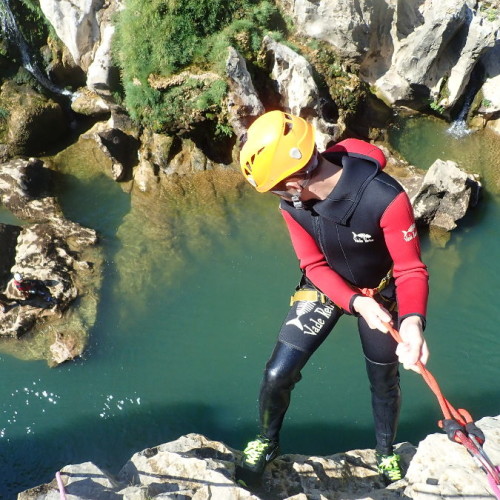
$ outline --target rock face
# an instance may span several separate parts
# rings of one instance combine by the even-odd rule
[[[106,1],[102,0],[79,0],[75,1],[61,0],[40,0],[40,6],[44,14],[54,28],[58,36],[69,50],[75,65],[81,68],[87,75],[87,86],[94,88],[107,89],[110,83],[111,55],[111,43],[114,30],[111,18],[114,13],[122,8],[121,0]]]
[[[0,165],[0,201],[18,218],[26,223],[22,226],[10,226],[2,225],[0,235],[3,260],[0,271],[1,301],[2,305],[0,329],[0,337],[20,337],[37,325],[43,326],[41,352],[32,351],[24,353],[13,352],[21,357],[30,354],[36,359],[46,357],[50,365],[58,364],[81,354],[85,347],[88,327],[80,322],[77,315],[72,315],[73,322],[63,318],[63,313],[78,296],[99,286],[99,258],[94,246],[97,241],[96,233],[64,218],[57,201],[50,195],[51,173],[40,160],[22,160],[18,159]],[[35,281],[43,293],[26,297],[14,287],[12,278],[14,273],[20,273],[26,278]]]
[[[230,89],[227,102],[227,105],[232,126],[238,138],[241,138],[250,124],[250,120],[254,119],[262,114],[265,110],[263,105],[255,89],[250,75],[247,68],[245,59],[231,46],[228,51],[228,57],[226,61],[226,70],[230,85]]]
[[[498,77],[498,55],[500,19],[497,5],[488,6],[469,0],[448,0],[437,2],[429,0],[404,2],[364,0],[357,2],[346,0],[336,2],[305,0],[280,0],[283,7],[292,14],[300,32],[308,36],[326,41],[344,56],[358,61],[361,65],[361,73],[367,82],[375,86],[388,102],[392,103],[417,101],[427,97],[446,109],[452,108],[463,94],[474,70],[481,65],[487,76],[484,85],[490,109],[500,110],[500,92],[497,85],[495,90],[493,80]]]
[[[431,434],[416,448],[408,443],[397,445],[407,475],[403,479],[386,487],[376,470],[374,450],[356,450],[324,457],[296,455],[282,455],[266,468],[261,485],[250,492],[234,483],[235,464],[242,458],[240,452],[198,434],[190,434],[171,442],[135,454],[125,465],[117,476],[113,477],[90,462],[65,467],[59,472],[67,495],[76,500],[92,498],[99,499],[108,498],[134,500],[150,498],[177,498],[199,500],[271,499],[298,500],[359,498],[385,500],[404,498],[432,500],[448,497],[463,498],[494,498],[486,476],[462,446],[452,442],[443,434]],[[500,418],[485,417],[477,423],[486,435],[485,450],[493,463],[500,463]],[[18,500],[46,500],[57,498],[58,482],[54,481],[19,494]]]
[[[263,38],[263,47],[270,75],[275,84],[277,92],[281,97],[281,106],[294,114],[309,118],[316,128],[316,140],[320,150],[325,149],[329,141],[338,140],[342,131],[338,124],[327,122],[322,116],[320,93],[313,77],[313,69],[306,59],[288,47],[273,40],[269,35]]]

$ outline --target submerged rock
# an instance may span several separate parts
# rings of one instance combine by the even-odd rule
[[[1,300],[0,317],[0,338],[24,338],[17,342],[1,341],[0,349],[24,359],[47,359],[50,365],[55,365],[80,355],[85,349],[88,330],[95,318],[96,299],[83,299],[76,310],[66,312],[77,297],[89,295],[99,286],[100,278],[101,257],[96,247],[97,237],[95,232],[65,218],[56,199],[50,195],[51,173],[40,160],[25,160],[17,159],[0,165],[0,201],[22,222],[22,226],[2,226],[0,236],[1,249],[4,260],[0,273]],[[39,293],[26,296],[14,286],[13,273],[19,273],[34,283]]]
[[[432,500],[449,496],[475,498],[493,498],[486,476],[462,446],[449,440],[445,434],[430,435],[416,447],[407,442],[397,445],[406,474],[404,478],[387,487],[377,472],[374,449],[356,450],[324,457],[284,454],[267,467],[260,486],[248,492],[235,482],[235,466],[241,458],[241,452],[198,434],[189,434],[174,441],[136,453],[125,465],[115,478],[90,462],[65,467],[59,472],[66,493],[74,499],[105,498],[136,500],[159,498],[178,498],[198,500],[218,499],[269,499],[296,500],[364,498],[382,500],[405,498]],[[477,423],[486,435],[485,449],[493,463],[500,463],[500,418],[485,417]],[[49,500],[57,496],[58,486],[55,479],[48,484],[42,485],[19,494],[18,500]]]

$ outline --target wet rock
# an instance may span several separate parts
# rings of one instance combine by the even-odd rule
[[[20,227],[12,225],[2,224],[0,222],[0,253],[2,257],[0,260],[0,288],[4,288],[10,278],[10,270],[14,263],[15,257],[15,249],[18,236],[21,231]]]
[[[67,466],[60,471],[66,494],[77,500],[87,498],[111,498],[133,500],[149,498],[190,498],[198,500],[219,499],[280,499],[287,500],[331,498],[362,498],[375,500],[409,498],[431,500],[438,500],[450,495],[471,498],[488,498],[493,496],[486,475],[462,446],[449,440],[445,434],[430,435],[416,447],[406,442],[396,446],[407,476],[387,487],[377,472],[374,449],[355,450],[328,456],[281,455],[267,467],[260,486],[253,488],[251,492],[240,487],[235,481],[235,467],[241,458],[241,452],[198,434],[189,434],[169,443],[146,449],[134,455],[115,478],[90,463]],[[486,417],[476,422],[486,436],[485,449],[493,463],[500,463],[500,417]],[[54,479],[51,483],[24,492],[17,496],[19,500],[49,500],[57,494],[57,484]]]
[[[109,106],[110,118],[106,121],[102,121],[97,123],[89,130],[80,136],[80,140],[93,139],[108,160],[103,167],[103,172],[116,181],[127,181],[132,179],[132,172],[138,161],[138,149],[140,145],[139,136],[139,131],[130,118],[120,107],[105,101]]]
[[[80,315],[75,310],[67,311],[77,298],[91,294],[100,283],[101,256],[96,248],[97,236],[95,232],[65,218],[56,199],[50,195],[53,173],[39,160],[25,160],[17,159],[0,165],[0,201],[19,219],[26,223],[19,227],[4,227],[1,234],[2,255],[6,257],[3,264],[1,285],[0,338],[12,337],[19,338],[28,333],[33,334],[31,339],[19,344],[0,344],[0,348],[24,359],[46,359],[51,366],[76,357],[85,349],[88,329],[95,319],[96,304],[82,299],[86,306],[84,314]],[[17,272],[34,284],[36,293],[25,295],[15,287],[12,276]]]
[[[2,156],[7,157],[12,157],[16,155],[36,155],[46,151],[49,146],[58,142],[68,131],[67,121],[62,108],[58,103],[39,94],[30,87],[18,85],[11,81],[7,81],[0,87],[0,106],[6,114],[4,118],[5,124],[3,128],[4,132],[0,134],[0,142],[4,143],[6,148]]]
[[[96,117],[102,117],[110,114],[111,110],[110,104],[100,95],[96,92],[88,88],[81,88],[75,95],[75,97],[71,104],[71,107],[74,112],[87,116]]]

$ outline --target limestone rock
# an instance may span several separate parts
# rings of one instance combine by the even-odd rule
[[[103,166],[104,173],[116,181],[124,181],[131,180],[132,176],[132,171],[138,160],[138,150],[140,143],[138,139],[139,134],[136,126],[134,126],[131,120],[120,107],[103,101],[104,103],[109,105],[110,118],[106,121],[99,122],[93,127],[81,136],[82,140],[91,139],[96,142],[99,148],[104,154],[108,160],[107,164]]]
[[[498,133],[500,133],[500,127],[498,119],[498,115],[500,111],[500,33],[499,33],[495,47],[486,54],[481,61],[483,65],[486,76],[486,80],[482,88],[483,98],[481,105],[478,112],[488,120],[488,124],[492,121],[492,128]]]
[[[263,42],[263,47],[271,77],[274,81],[278,92],[282,97],[282,107],[297,115],[310,118],[316,129],[316,141],[320,150],[326,149],[328,142],[339,138],[340,132],[338,125],[327,121],[322,117],[321,102],[318,87],[314,80],[312,68],[305,58],[288,47],[273,40],[270,36],[265,36]]]
[[[72,101],[71,106],[72,110],[80,114],[87,116],[99,117],[105,115],[109,115],[111,112],[111,105],[105,101],[105,99],[96,92],[88,88],[82,88],[75,95],[75,97]]]
[[[48,146],[55,144],[64,136],[68,129],[63,110],[58,103],[37,93],[30,86],[18,85],[8,80],[0,87],[0,106],[7,114],[4,134],[0,129],[0,142],[4,142],[6,150],[4,156],[12,157],[18,155],[23,155],[27,156],[39,154],[46,151]]]
[[[333,45],[344,57],[356,58],[366,50],[370,43],[370,34],[371,16],[376,4],[383,4],[387,10],[386,2],[374,2],[370,0],[363,0],[356,2],[349,0],[343,0],[332,2],[325,0],[279,0],[286,11],[291,14],[300,32],[306,36],[327,41]]]
[[[56,199],[50,195],[51,185],[51,171],[38,159],[25,160],[17,159],[0,165],[0,201],[20,220],[26,222],[22,227],[2,225],[0,242],[4,262],[1,269],[0,294],[0,338],[11,337],[19,338],[32,329],[38,339],[28,348],[25,340],[7,344],[0,343],[0,348],[24,359],[46,359],[51,366],[79,356],[85,349],[89,326],[93,324],[96,312],[96,301],[81,299],[83,315],[74,310],[66,312],[76,298],[92,291],[99,286],[101,258],[95,247],[97,236],[94,231],[64,218],[62,211]],[[41,292],[25,298],[13,284],[12,277],[17,271],[27,279],[34,280]]]
[[[108,498],[132,500],[175,498],[202,500],[274,499],[291,500],[360,498],[378,500],[394,500],[404,497],[424,500],[439,500],[448,496],[464,498],[494,498],[486,476],[462,445],[450,441],[445,434],[431,434],[416,447],[408,443],[397,444],[397,452],[401,455],[403,467],[407,472],[404,478],[386,487],[376,470],[374,450],[355,450],[324,457],[296,455],[281,455],[267,467],[260,486],[248,491],[235,483],[235,467],[242,453],[198,434],[189,434],[174,441],[136,453],[114,478],[91,463],[67,466],[60,471],[67,496],[75,500],[94,498]],[[476,423],[486,436],[485,450],[494,464],[500,463],[500,417],[485,417]],[[54,479],[51,483],[24,492],[17,496],[19,500],[46,500],[58,498],[57,484]]]
[[[424,439],[419,445],[417,452],[411,463],[406,476],[409,484],[404,493],[411,498],[421,500],[425,499],[450,497],[459,498],[492,498],[493,496],[485,474],[475,463],[464,447],[453,443],[444,434],[433,434]],[[500,418],[485,417],[479,422],[479,426],[487,436],[484,448],[489,457],[494,464],[500,463]]]
[[[450,231],[456,227],[456,222],[464,216],[471,205],[473,206],[477,201],[481,187],[476,177],[468,174],[460,169],[457,164],[451,161],[436,160],[426,173],[421,186],[417,193],[413,196],[412,201],[416,222],[423,222],[432,228],[433,226],[446,231]]]
[[[113,14],[122,8],[121,0],[106,1],[102,0],[40,0],[40,6],[44,14],[54,28],[58,36],[68,49],[76,65],[80,67],[87,75],[87,85],[94,89],[108,89],[110,82],[110,70],[112,66],[111,49],[111,42],[114,31],[112,20]]]
[[[96,16],[97,11],[102,8],[103,0],[78,0],[73,2],[66,0],[57,1],[53,0],[40,0],[40,6],[44,14],[54,28],[58,36],[63,42],[69,50],[76,64],[82,67],[86,72],[90,63],[90,54],[100,37],[100,32]]]
[[[422,106],[422,100],[431,98],[445,108],[452,108],[464,94],[472,73],[479,61],[486,68],[485,90],[491,97],[494,91],[494,80],[498,75],[498,35],[500,27],[500,20],[494,8],[486,9],[481,2],[448,0],[437,2],[426,0],[415,2],[404,2],[363,0],[355,2],[351,0],[341,0],[337,2],[305,0],[280,0],[281,4],[293,17],[299,32],[307,36],[327,41],[345,58],[352,58],[361,64],[361,76],[369,83],[375,86],[388,103],[409,102]],[[487,98],[489,102],[497,104],[499,100],[495,98]]]
[[[230,91],[227,100],[227,105],[229,113],[229,121],[238,138],[242,138],[252,119],[257,117],[264,113],[264,107],[255,89],[250,75],[247,69],[245,60],[233,47],[229,47],[228,52],[228,58],[226,62],[226,70],[230,84]]]

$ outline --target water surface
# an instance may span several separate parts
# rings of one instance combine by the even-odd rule
[[[213,201],[192,196],[179,209],[164,201],[146,211],[139,197],[129,195],[118,185],[80,159],[65,166],[58,177],[58,193],[67,217],[99,231],[106,256],[102,294],[89,348],[83,359],[50,370],[44,362],[23,362],[6,355],[0,355],[0,478],[0,498],[14,498],[17,492],[52,479],[60,466],[88,461],[116,473],[133,453],[195,431],[239,449],[257,431],[257,397],[262,371],[288,306],[289,297],[299,277],[298,267],[274,198],[244,190],[243,195]],[[500,337],[497,332],[496,310],[500,265],[497,222],[500,217],[500,195],[496,180],[500,167],[497,154],[499,139],[482,133],[454,143],[445,132],[446,126],[436,121],[401,121],[390,138],[411,163],[425,169],[438,157],[448,159],[467,158],[466,167],[483,175],[487,191],[481,204],[460,225],[445,248],[439,248],[423,237],[423,256],[432,276],[427,336],[431,351],[429,366],[452,405],[466,408],[476,417],[499,414],[498,371],[500,364]],[[297,385],[282,435],[283,452],[325,455],[354,448],[369,448],[374,446],[367,381],[354,320],[347,316],[303,371],[303,380]],[[436,422],[441,417],[438,403],[418,374],[403,372],[404,403],[398,440],[417,444],[426,434],[437,431]],[[469,141],[478,141],[473,153]]]

